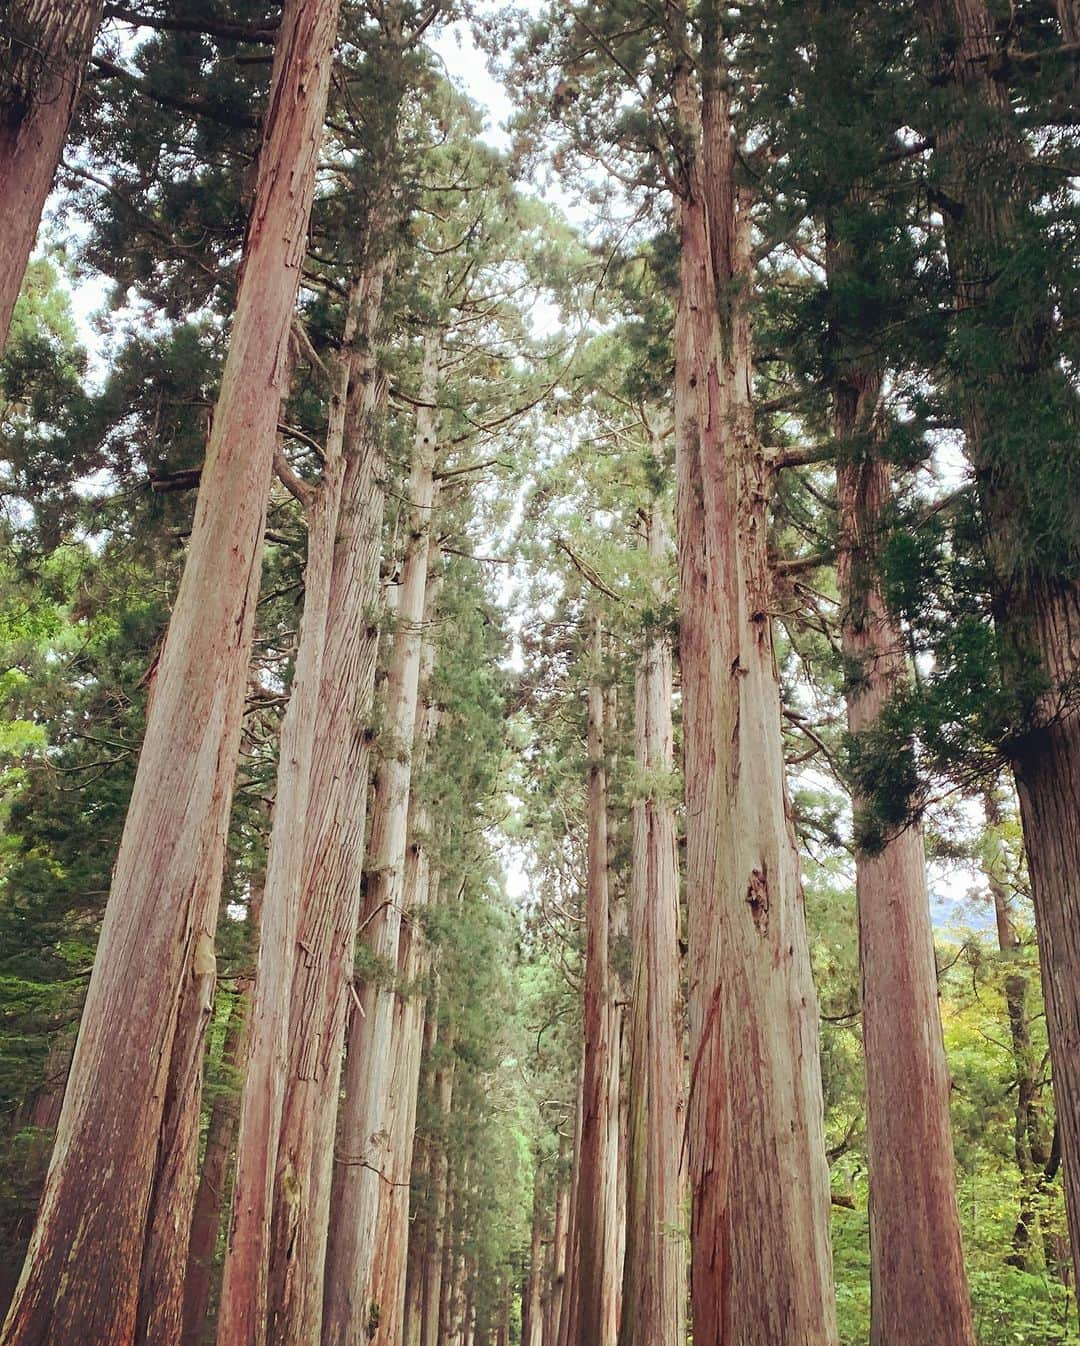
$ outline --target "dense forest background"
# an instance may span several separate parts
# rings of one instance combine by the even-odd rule
[[[135,0],[65,15],[77,98],[0,361],[0,1279],[5,1305],[29,1265],[2,1342],[376,1342],[383,1346],[750,1346],[828,1346],[1074,1346],[1080,1194],[1080,723],[1077,92],[1080,16],[1074,0],[860,0],[500,5],[374,0],[277,5],[254,0]],[[17,126],[37,95],[19,62],[65,5],[0,6],[3,126]],[[311,208],[278,229],[270,198],[306,144]],[[246,586],[246,631],[211,646],[212,594]],[[102,988],[60,1118],[110,889]],[[190,832],[191,877],[160,879],[157,862]],[[19,172],[3,159],[3,261]],[[58,1124],[64,1143],[31,1245]],[[145,913],[202,911],[169,933]],[[279,131],[308,98],[315,122]],[[159,906],[119,906],[142,883]]]

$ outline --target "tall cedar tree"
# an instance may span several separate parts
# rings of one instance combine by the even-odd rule
[[[1040,257],[1029,241],[1040,210],[1038,165],[1013,107],[994,17],[982,0],[931,0],[919,8],[929,48],[936,188],[942,214],[956,318],[951,360],[956,402],[983,514],[1002,681],[1012,700],[1010,744],[1036,913],[1074,1265],[1080,1269],[1080,883],[1080,776],[1080,704],[1076,698],[1080,672],[1080,535],[1069,505],[1076,500],[1075,435],[1080,407],[1060,354],[1060,303],[1072,304],[1069,294],[1060,295],[1052,253]],[[1074,5],[1058,5],[1063,38],[1075,18]]]
[[[730,85],[725,76],[721,9],[703,5],[701,50],[696,75],[683,60],[675,68],[675,99],[686,159],[678,208],[680,249],[675,338],[678,549],[681,605],[680,648],[684,695],[691,1076],[688,1126],[691,1199],[691,1290],[695,1338],[703,1343],[823,1345],[836,1340],[815,991],[811,979],[798,861],[784,777],[778,679],[771,631],[766,509],[770,471],[753,422],[751,195],[741,176]]]

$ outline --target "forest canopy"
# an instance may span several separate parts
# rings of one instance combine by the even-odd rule
[[[0,1300],[5,1346],[1080,1346],[1080,209],[1078,0],[609,0],[281,0],[9,0],[0,7]]]

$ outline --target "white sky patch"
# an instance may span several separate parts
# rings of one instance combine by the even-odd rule
[[[513,104],[505,88],[489,71],[485,55],[476,44],[469,24],[461,19],[447,25],[430,38],[428,45],[443,62],[447,75],[455,85],[486,112],[486,123],[483,139],[497,149],[505,151],[511,146],[507,124],[514,110]]]

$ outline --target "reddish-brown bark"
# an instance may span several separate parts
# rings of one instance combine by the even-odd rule
[[[214,980],[214,936],[260,566],[261,545],[288,336],[304,252],[337,18],[336,0],[311,5],[292,1],[283,15],[232,335],[203,472],[187,563],[158,670],[150,714],[50,1169],[26,1266],[1,1337],[7,1346],[103,1341],[122,1346],[133,1338],[145,1234],[155,1188],[185,1165],[190,1176],[178,1183],[188,1204],[194,1197],[193,1150],[185,1133],[161,1133],[163,1115],[190,1119],[201,1063],[201,1040]],[[186,1242],[191,1204],[167,1211]],[[168,1331],[179,1333],[179,1313]]]
[[[6,341],[13,309],[37,235],[44,204],[51,189],[103,9],[102,0],[12,0],[3,14],[3,51],[0,57],[0,350]]]

